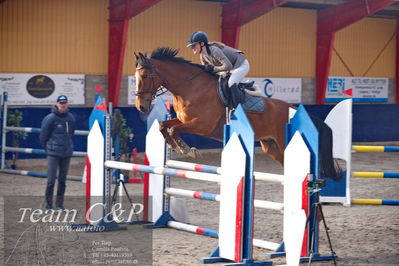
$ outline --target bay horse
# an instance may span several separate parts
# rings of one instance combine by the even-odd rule
[[[221,141],[223,140],[223,125],[225,121],[225,106],[219,98],[217,91],[218,81],[218,76],[204,71],[204,66],[196,64],[177,56],[178,50],[166,47],[161,47],[154,50],[150,57],[142,53],[135,54],[136,60],[136,108],[141,112],[148,112],[151,108],[152,100],[159,94],[159,90],[165,88],[173,94],[173,106],[176,113],[176,118],[160,122],[160,129],[166,141],[171,148],[183,154],[197,153],[180,138],[180,133],[189,133],[212,138]],[[283,166],[284,162],[285,136],[285,126],[288,122],[289,113],[289,107],[296,107],[279,99],[264,98],[265,112],[245,112],[255,133],[255,139],[260,142],[262,150]]]

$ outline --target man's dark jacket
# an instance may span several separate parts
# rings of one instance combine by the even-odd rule
[[[73,152],[73,143],[72,138],[74,134],[75,128],[75,119],[73,115],[69,111],[65,113],[60,113],[55,105],[51,113],[46,116],[43,120],[41,125],[40,140],[42,145],[46,151],[47,155],[53,156],[64,157],[71,157]]]

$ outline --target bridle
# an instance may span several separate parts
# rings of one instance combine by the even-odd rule
[[[151,98],[154,99],[159,96],[167,92],[167,89],[161,84],[165,84],[165,80],[150,60],[148,60],[140,65],[139,63],[137,68],[136,66],[136,71],[144,69],[146,69],[150,70],[150,74],[146,74],[148,79],[149,77],[151,81],[151,88],[155,88],[155,77],[158,76],[160,80],[161,85],[160,86],[157,90],[149,89],[138,91],[135,92],[137,97],[138,96],[145,94],[151,94]],[[177,83],[174,87],[176,88],[187,82],[191,81],[205,71],[202,70],[194,74],[187,79],[184,79]]]
[[[158,89],[154,91],[152,88],[155,87],[155,78],[157,74],[160,79],[162,77],[158,74],[160,73],[155,73],[155,68],[149,60],[147,62],[142,64],[138,64],[138,67],[136,67],[136,71],[147,69],[151,71],[149,74],[145,74],[147,78],[150,78],[151,82],[151,89],[141,90],[140,91],[138,90],[135,92],[137,96],[139,96],[145,94],[151,94],[151,98],[154,99],[159,96],[166,92],[166,89],[161,85]],[[157,92],[161,91],[162,90],[161,94]]]

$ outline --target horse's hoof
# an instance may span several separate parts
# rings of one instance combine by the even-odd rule
[[[187,155],[192,158],[195,159],[201,158],[201,154],[199,152],[197,148],[193,147],[191,148],[190,149],[190,150]]]
[[[186,155],[190,152],[190,148],[186,145],[180,146],[182,145],[178,145],[175,150],[179,153],[185,155]]]

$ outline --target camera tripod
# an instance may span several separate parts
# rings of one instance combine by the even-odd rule
[[[129,202],[131,207],[134,208],[134,205],[132,200],[129,194],[125,185],[124,179],[124,175],[121,173],[120,172],[119,177],[116,181],[116,184],[113,193],[111,201],[111,206],[113,206],[116,202],[117,195],[120,188],[121,185]],[[129,221],[126,223],[138,223],[142,222],[139,217],[136,211],[133,209],[134,214],[136,218],[136,220],[135,222]]]
[[[311,205],[310,214],[307,219],[306,223],[306,227],[310,225],[311,234],[310,235],[310,242],[311,244],[309,257],[308,261],[310,266],[313,260],[333,260],[335,266],[337,265],[336,260],[336,254],[333,249],[329,233],[329,229],[327,225],[326,220],[322,208],[322,203],[318,200]],[[316,227],[318,227],[319,217],[319,213],[324,226],[331,253],[331,256],[322,256],[318,253],[318,249],[317,245],[318,237]],[[313,193],[314,194],[310,196],[319,198],[321,189],[318,188],[319,184],[315,182],[316,188],[311,188]],[[317,249],[315,253],[315,248]]]

